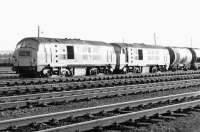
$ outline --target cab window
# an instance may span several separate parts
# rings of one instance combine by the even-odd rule
[[[74,47],[72,46],[67,46],[67,59],[74,59]]]
[[[19,51],[19,56],[31,56],[30,51]]]
[[[138,49],[139,60],[143,60],[143,54],[142,49]]]
[[[125,49],[123,47],[122,52],[124,55],[125,53]]]

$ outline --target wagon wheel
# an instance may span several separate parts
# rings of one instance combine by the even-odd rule
[[[158,71],[157,67],[153,67],[152,69],[152,73],[156,73]]]
[[[66,77],[72,76],[72,72],[69,70],[67,70],[65,74]]]
[[[52,75],[50,71],[49,70],[46,74],[46,77],[51,77],[51,75]]]
[[[194,65],[193,68],[193,70],[198,70],[198,66],[196,65]]]
[[[46,77],[50,77],[52,74],[50,70],[49,69],[45,69],[42,71],[42,75]]]
[[[128,71],[128,68],[126,67],[123,68],[123,72],[125,75]]]
[[[140,73],[140,69],[137,67],[136,66],[134,70],[135,72],[136,73]]]

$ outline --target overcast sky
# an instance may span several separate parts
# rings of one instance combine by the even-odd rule
[[[16,43],[26,37],[37,37],[37,25],[40,25],[41,31],[42,32],[41,36],[44,37],[71,38],[77,38],[89,40],[96,40],[108,42],[125,42],[132,43],[137,42],[141,43],[154,44],[153,34],[155,32],[157,36],[156,38],[159,45],[177,46],[190,46],[192,37],[192,47],[200,47],[200,2],[197,0],[0,0],[0,50],[14,50]]]

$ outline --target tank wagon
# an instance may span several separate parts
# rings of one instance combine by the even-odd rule
[[[170,57],[170,67],[169,69],[174,71],[177,70],[186,70],[191,69],[191,67],[194,62],[195,55],[194,54],[191,48],[179,47],[167,47],[169,51]]]
[[[158,72],[159,71],[161,72],[169,70],[173,70],[173,71],[181,69],[185,70],[192,69],[196,69],[200,68],[200,49],[194,48],[167,47],[157,46],[135,43],[131,44],[123,43],[108,43],[96,41],[92,41],[76,39],[70,39],[44,38],[30,37],[22,40],[18,43],[14,52],[13,59],[14,70],[21,75],[47,76],[56,75],[70,76],[81,75],[91,75],[101,73],[107,74],[118,73],[126,73],[130,72],[135,73]]]

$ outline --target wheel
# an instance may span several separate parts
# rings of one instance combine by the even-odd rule
[[[65,74],[66,77],[68,77],[72,76],[72,72],[69,70],[67,70]]]
[[[135,70],[135,73],[140,73],[140,69],[137,67],[133,70]]]
[[[50,70],[51,69],[45,69],[42,71],[42,75],[46,77],[50,77],[52,74]]]
[[[152,69],[152,73],[156,73],[157,71],[157,67],[153,67]]]

